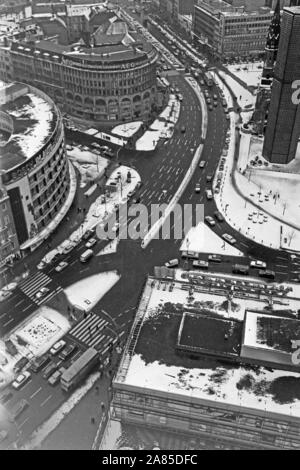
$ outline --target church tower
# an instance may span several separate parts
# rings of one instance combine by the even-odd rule
[[[272,78],[273,74],[274,66],[276,61],[279,43],[280,33],[280,23],[281,19],[280,12],[280,0],[277,0],[277,2],[272,20],[269,28],[265,50],[265,59],[262,77],[267,78]]]
[[[280,10],[280,0],[277,0],[276,6],[274,12],[268,32],[267,40],[265,50],[265,60],[261,79],[257,94],[255,108],[252,119],[255,130],[258,134],[264,134],[265,123],[267,119],[270,104],[271,90],[272,82],[279,44],[281,19]]]

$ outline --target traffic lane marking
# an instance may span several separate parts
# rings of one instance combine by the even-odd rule
[[[52,394],[48,396],[40,405],[40,407],[44,406],[52,397]]]
[[[31,399],[35,397],[42,389],[42,387],[39,388],[31,395],[30,396]]]

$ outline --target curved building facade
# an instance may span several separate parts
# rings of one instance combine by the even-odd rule
[[[2,95],[2,111],[12,119],[13,130],[4,146],[2,142],[0,154],[0,163],[2,182],[9,197],[15,227],[20,247],[34,249],[38,241],[38,235],[42,234],[43,238],[47,238],[47,227],[58,216],[60,211],[64,206],[69,193],[70,173],[69,164],[65,154],[65,142],[62,116],[54,102],[43,92],[26,84],[14,83],[0,89],[0,95]]]
[[[126,45],[122,43],[98,46],[88,48],[79,46],[62,46],[49,41],[39,41],[34,44],[22,43],[12,43],[11,50],[11,57],[14,76],[27,83],[31,83],[51,96],[63,111],[75,117],[89,122],[102,124],[131,121],[137,119],[147,120],[155,106],[157,94],[156,85],[156,63],[158,56],[156,51],[150,44],[142,42]]]

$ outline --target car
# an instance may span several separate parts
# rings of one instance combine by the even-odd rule
[[[186,128],[187,127],[183,126],[181,128],[181,133],[185,133],[186,132]]]
[[[209,182],[211,182],[213,178],[213,176],[211,175],[207,175],[206,177],[206,181]]]
[[[206,189],[205,192],[207,200],[209,200],[213,199],[213,195],[211,190],[210,189]]]
[[[250,267],[254,268],[265,269],[266,269],[267,265],[265,262],[258,260],[254,260],[250,262]]]
[[[176,267],[179,265],[179,260],[177,259],[173,259],[165,263],[165,265],[167,268],[171,268]]]
[[[215,101],[218,100],[218,96],[215,94],[214,93],[213,98]]]
[[[0,433],[0,443],[1,443],[7,438],[8,434],[9,433],[5,430],[1,430]]]
[[[55,271],[58,272],[60,272],[65,269],[68,265],[68,263],[64,261],[62,262],[61,262],[55,267]]]
[[[27,357],[23,357],[17,361],[13,368],[14,373],[20,373],[24,367],[28,364],[29,360]]]
[[[195,260],[197,261],[193,261],[192,265],[197,268],[204,269],[208,269],[209,265],[210,264],[206,261],[202,260]]]
[[[276,275],[276,273],[274,271],[270,270],[265,270],[261,269],[263,270],[259,270],[258,274],[260,277],[264,277],[265,278],[274,280]]]
[[[235,238],[230,235],[226,233],[222,235],[222,238],[229,243],[233,245],[234,244],[237,242]]]
[[[222,256],[216,254],[212,254],[208,256],[208,260],[210,261],[219,263],[222,262]]]
[[[232,268],[232,272],[236,274],[248,275],[249,273],[249,266],[245,265],[234,264]]]
[[[31,375],[29,371],[25,371],[21,374],[20,374],[12,384],[12,387],[17,390],[19,389],[29,381],[31,377]]]
[[[217,107],[218,106],[218,102],[216,101],[214,101],[213,104],[214,107]]]
[[[230,120],[230,115],[228,114],[226,114],[226,119],[229,120]]]
[[[197,183],[195,187],[195,192],[198,193],[201,191],[201,188],[199,183]]]
[[[210,216],[205,216],[205,222],[210,226],[215,226],[215,224],[216,224],[214,219]]]
[[[47,295],[50,291],[50,289],[46,287],[42,287],[35,295],[35,296],[36,299],[40,299]]]
[[[199,168],[201,168],[201,169],[205,167],[206,163],[206,161],[202,160],[201,160],[199,164]]]
[[[42,261],[37,265],[37,269],[39,270],[43,270],[47,265],[48,264],[43,261]]]
[[[85,247],[89,249],[90,248],[94,246],[97,242],[97,239],[95,238],[91,238],[85,245]]]
[[[42,377],[47,380],[58,368],[58,365],[52,361],[51,361],[44,370],[43,373]]]
[[[68,344],[64,350],[60,353],[58,357],[63,361],[67,359],[78,349],[76,345],[72,344]]]
[[[95,230],[93,229],[89,229],[91,230],[87,230],[84,234],[82,238],[83,240],[87,240],[92,237],[95,233]]]
[[[66,342],[63,340],[61,340],[54,344],[50,350],[50,354],[52,355],[56,355],[57,354],[66,346]]]
[[[76,244],[72,242],[72,243],[67,244],[63,249],[62,253],[64,254],[68,254],[69,253],[75,248]]]
[[[35,373],[39,372],[42,369],[48,364],[50,360],[50,356],[47,354],[44,355],[39,357],[34,358],[30,366],[30,370]]]
[[[219,211],[215,211],[214,214],[215,218],[220,222],[223,222],[224,221],[224,217],[223,216]]]
[[[206,98],[208,99],[206,99],[207,103],[207,104],[211,104],[211,99],[208,95]]]
[[[55,386],[60,380],[60,376],[61,378],[62,372],[58,370],[57,370],[48,378],[48,382],[51,386]]]

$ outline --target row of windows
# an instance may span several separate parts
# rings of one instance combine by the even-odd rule
[[[38,230],[40,230],[47,226],[53,219],[65,201],[67,197],[68,189],[68,184],[66,184],[64,188],[64,190],[61,197],[58,201],[57,203],[52,209],[38,224]]]

